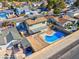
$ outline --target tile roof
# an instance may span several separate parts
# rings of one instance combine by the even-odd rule
[[[53,16],[48,16],[45,18],[52,18],[56,20],[56,21],[61,23],[62,24],[66,22],[66,20],[67,22],[70,17],[66,15],[65,15],[61,17]]]
[[[62,24],[63,24],[68,21],[68,20],[70,17],[66,15],[65,15],[61,18],[60,16],[57,21],[61,23]]]
[[[39,17],[41,18],[36,18],[38,19],[34,20],[29,19],[25,21],[28,25],[31,25],[39,23],[45,21],[46,21],[48,20],[44,17]]]
[[[5,10],[2,12],[9,13],[13,13],[13,11],[11,10]]]
[[[35,20],[33,20],[29,19],[25,21],[28,25],[31,25],[36,24],[40,22],[46,21],[50,18],[52,18],[56,20],[56,21],[61,23],[62,24],[69,20],[70,19],[72,18],[67,15],[63,15],[62,17],[52,16],[47,16],[38,18]]]

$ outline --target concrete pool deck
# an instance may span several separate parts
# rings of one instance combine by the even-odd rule
[[[48,27],[46,30],[42,30],[41,32],[35,34],[25,38],[30,42],[30,43],[34,50],[34,51],[38,51],[45,47],[47,47],[49,44],[44,41],[44,36],[43,38],[44,34],[48,34],[49,35],[53,33],[54,31],[49,29]]]
[[[34,50],[34,51],[38,51],[43,48],[49,45],[50,44],[45,43],[42,39],[43,38],[39,37],[36,33],[35,35],[31,35],[31,36],[25,38],[30,42],[30,43],[32,47]]]
[[[62,39],[57,42],[54,43],[50,45],[35,53],[25,58],[28,59],[57,59],[65,53],[75,46],[79,43],[79,37],[78,33],[79,35],[79,30],[77,31],[72,34],[71,34],[68,36]]]

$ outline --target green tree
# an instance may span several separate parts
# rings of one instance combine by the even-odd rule
[[[64,9],[66,6],[65,2],[62,0],[61,0],[59,4],[59,8]]]
[[[66,5],[65,4],[64,0],[48,0],[48,3],[47,7],[48,9],[52,9],[53,7],[53,9],[58,7],[59,8],[63,9],[63,7],[64,9]]]
[[[60,14],[61,10],[60,8],[55,8],[54,10],[54,14]]]
[[[49,10],[54,9],[53,13],[55,14],[59,14],[63,8],[64,9],[66,6],[64,0],[48,0],[48,4],[47,7]]]

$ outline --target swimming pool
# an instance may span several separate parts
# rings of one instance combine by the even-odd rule
[[[44,41],[48,43],[52,43],[58,40],[60,40],[60,38],[61,38],[66,35],[62,32],[57,32],[51,35],[45,35],[44,37]]]

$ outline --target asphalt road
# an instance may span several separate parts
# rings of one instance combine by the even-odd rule
[[[7,21],[11,22],[15,21],[16,22],[24,22],[22,21],[27,20],[34,17],[43,17],[45,15],[31,15],[29,16],[23,16],[15,18],[13,18],[0,21],[3,22],[7,22]]]

